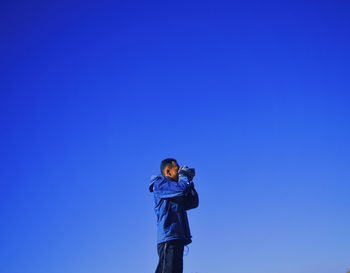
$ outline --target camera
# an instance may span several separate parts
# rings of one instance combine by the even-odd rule
[[[195,175],[195,169],[193,168],[188,168],[187,166],[183,166],[185,167],[180,168],[179,173],[180,174],[187,176],[189,180],[192,180]]]

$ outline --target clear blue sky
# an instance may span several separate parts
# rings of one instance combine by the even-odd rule
[[[167,156],[197,169],[196,185],[200,195],[200,208],[189,212],[193,241],[184,260],[186,273],[343,273],[350,268],[350,172],[350,93],[350,3],[346,1],[162,1],[155,2],[105,1],[2,1],[0,6],[1,134],[0,217],[0,271],[4,273],[134,273],[153,272],[157,263],[156,242],[156,220],[153,209],[153,196],[148,191],[149,176],[159,172],[159,162]]]

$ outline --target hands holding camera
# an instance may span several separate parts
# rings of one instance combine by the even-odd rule
[[[190,168],[187,166],[181,166],[178,172],[180,176],[186,176],[190,181],[193,180],[194,176],[195,176],[195,170],[194,168]]]

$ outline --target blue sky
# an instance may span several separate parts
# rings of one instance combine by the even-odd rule
[[[71,1],[3,1],[0,8],[1,130],[1,198],[0,255],[1,273],[126,273],[153,272],[157,263],[155,215],[153,209],[153,197],[147,190],[150,175],[159,173],[159,162],[166,157],[178,158],[179,163],[194,166],[198,172],[195,181],[200,197],[200,208],[188,212],[193,240],[184,259],[186,273],[311,273],[344,273],[350,269],[349,199],[350,121],[349,98],[350,30],[350,5],[345,1],[183,1],[136,2],[128,1],[91,1],[87,3]]]

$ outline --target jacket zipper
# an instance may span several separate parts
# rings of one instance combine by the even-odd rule
[[[165,266],[166,256],[166,252],[167,242],[165,242],[165,244],[163,256],[163,269],[162,273],[166,272],[165,271]]]

